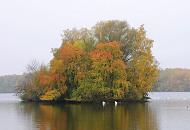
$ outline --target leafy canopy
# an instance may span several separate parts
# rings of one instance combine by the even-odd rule
[[[83,28],[79,29],[66,30],[63,32],[62,43],[61,47],[56,49],[52,49],[53,55],[54,56],[49,65],[36,69],[35,66],[31,69],[35,71],[29,71],[32,76],[30,78],[26,78],[25,84],[21,84],[18,93],[26,100],[67,100],[67,99],[80,101],[111,100],[138,100],[143,99],[152,88],[157,79],[158,73],[158,69],[157,62],[153,56],[151,50],[153,44],[153,40],[147,38],[143,25],[136,29],[130,27],[126,21],[111,20],[109,21],[103,21],[98,23],[90,29]]]

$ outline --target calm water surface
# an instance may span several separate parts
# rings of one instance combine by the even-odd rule
[[[147,103],[142,103],[118,104],[115,108],[115,106],[111,104],[107,104],[103,107],[101,104],[93,105],[67,105],[58,105],[53,105],[33,103],[24,103],[19,100],[14,94],[0,94],[0,130],[190,130],[190,93],[150,93],[151,100]]]

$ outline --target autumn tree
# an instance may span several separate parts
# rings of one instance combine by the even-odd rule
[[[43,88],[42,90],[40,86],[39,88],[39,71],[40,67],[39,63],[35,60],[34,60],[29,64],[28,64],[26,68],[27,68],[27,73],[24,74],[24,77],[20,84],[17,86],[16,91],[17,89],[17,94],[22,98],[20,99],[27,100],[32,100],[34,101],[39,100],[39,96],[40,96],[43,90]]]
[[[57,73],[63,72],[60,75],[64,77],[65,77],[65,85],[67,86],[68,90],[68,97],[74,88],[75,90],[79,84],[79,82],[83,77],[88,70],[88,66],[89,66],[87,54],[84,49],[85,48],[82,48],[78,42],[71,43],[67,42],[60,48],[59,47],[58,53],[59,53],[57,57],[54,58],[54,60],[56,59],[60,61],[62,64],[63,65],[57,68],[58,69],[63,69],[61,70],[62,71],[58,70]],[[52,69],[55,69],[55,67],[52,67]]]
[[[86,78],[83,79],[80,86],[76,92],[74,92],[74,96],[76,99],[83,100],[94,100],[119,99],[123,99],[128,91],[128,86],[129,82],[127,80],[126,68],[125,64],[122,60],[122,53],[120,49],[120,44],[116,42],[111,42],[109,43],[105,43],[107,44],[101,43],[97,44],[96,48],[90,53],[91,67],[88,74],[86,74]]]
[[[158,73],[158,66],[156,61],[152,54],[151,49],[153,45],[153,41],[147,37],[143,26],[136,29],[130,27],[126,21],[112,20],[108,21],[103,21],[98,23],[90,29],[83,28],[81,29],[77,29],[65,30],[62,37],[62,44],[60,48],[52,49],[53,57],[49,64],[38,69],[34,67],[30,67],[32,70],[30,80],[26,80],[26,83],[18,93],[23,93],[20,95],[25,95],[26,99],[45,100],[49,101],[52,100],[71,100],[90,101],[99,100],[97,101],[106,100],[138,100],[143,99],[150,90],[156,81]]]
[[[131,53],[131,59],[126,62],[126,64],[128,64],[127,72],[128,76],[128,81],[130,82],[129,93],[128,95],[130,99],[131,98],[140,99],[146,96],[147,92],[151,91],[151,90],[157,79],[158,73],[158,66],[157,62],[153,56],[151,50],[151,49],[153,45],[153,40],[150,39],[146,37],[146,33],[143,26],[141,26],[141,27],[137,29],[135,35],[135,39],[133,40],[134,48],[134,52]]]
[[[130,83],[128,98],[139,99],[144,98],[142,97],[146,96],[147,92],[150,91],[155,83],[158,76],[158,64],[152,54],[151,49],[153,45],[153,40],[147,38],[146,33],[143,26],[137,29],[131,28],[129,26],[125,21],[112,20],[110,21],[105,21],[97,23],[94,27],[95,31],[95,36],[97,37],[98,41],[118,41],[121,45],[121,49],[123,53],[123,60],[125,64],[127,67],[126,71],[128,76],[127,78]]]
[[[126,61],[130,60],[131,56],[131,55],[135,49],[134,48],[134,42],[133,42],[135,38],[136,30],[136,29],[130,27],[126,21],[113,20],[110,20],[106,21],[102,21],[96,24],[93,28],[93,29],[95,33],[95,38],[96,38],[98,42],[107,42],[116,41],[120,43],[121,43],[121,47],[123,54],[123,60]]]

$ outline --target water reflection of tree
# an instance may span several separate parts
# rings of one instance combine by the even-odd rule
[[[101,105],[60,105],[30,104],[26,103],[28,104],[23,104],[22,103],[23,107],[20,107],[22,111],[21,111],[24,116],[30,116],[34,121],[35,127],[39,129],[40,130],[158,130],[157,122],[155,116],[156,116],[151,107],[147,104],[139,103],[133,104],[117,105],[119,106],[115,107],[112,105],[108,105],[103,108]]]

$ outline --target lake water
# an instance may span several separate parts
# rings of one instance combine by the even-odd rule
[[[60,104],[55,105],[34,103],[24,103],[19,100],[14,94],[0,94],[0,130],[190,130],[190,93],[180,93],[151,93],[149,94],[151,98],[150,102],[144,103],[136,103],[118,104],[116,107],[112,104],[107,104],[103,107],[101,104],[93,105],[88,104],[78,105],[80,104],[74,105],[73,104],[67,105]]]

